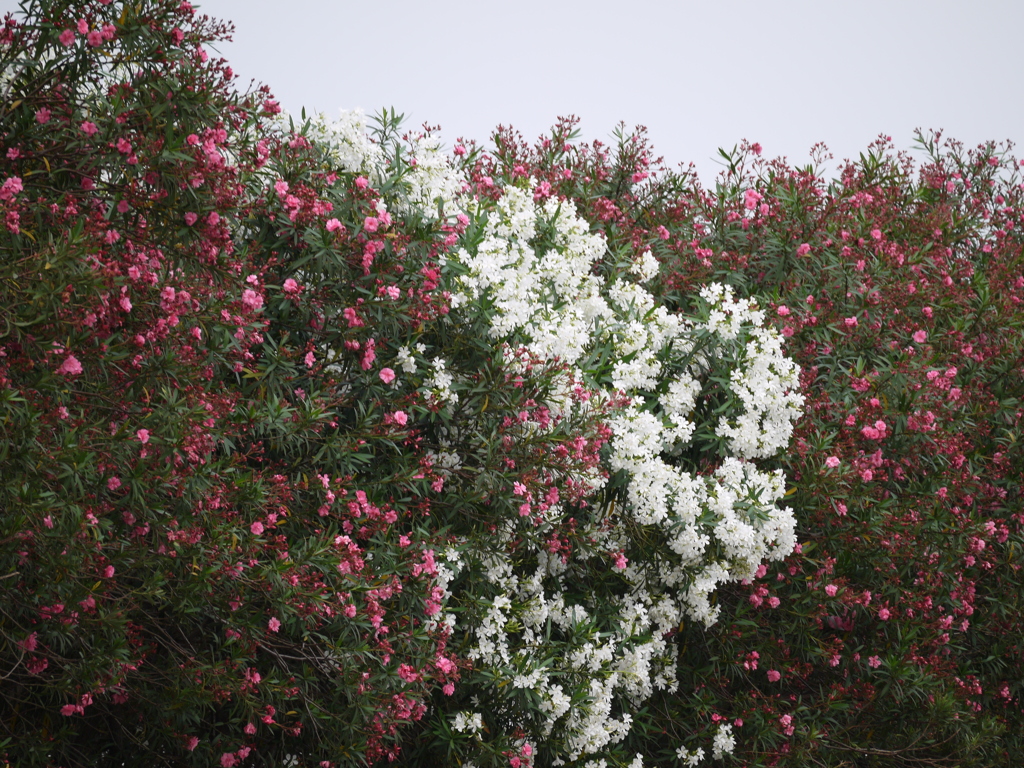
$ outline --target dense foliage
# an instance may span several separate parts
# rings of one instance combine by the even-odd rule
[[[0,424],[0,668],[4,677],[0,737],[10,765],[476,765],[694,765],[720,759],[740,765],[1010,765],[1022,750],[1021,417],[1022,183],[1008,149],[989,144],[972,151],[923,135],[920,168],[882,139],[834,180],[762,158],[756,144],[726,154],[715,190],[655,163],[641,133],[619,135],[616,147],[580,144],[567,120],[533,148],[502,128],[488,151],[460,141],[449,156],[430,130],[404,134],[398,116],[289,119],[264,90],[237,94],[230,68],[203,50],[227,31],[183,2],[29,2],[0,32]]]

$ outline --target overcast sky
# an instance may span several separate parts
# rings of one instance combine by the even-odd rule
[[[334,116],[340,108],[361,107],[369,113],[391,105],[408,116],[410,126],[439,123],[448,146],[459,136],[485,141],[496,124],[511,124],[532,141],[563,114],[581,117],[584,139],[608,139],[617,122],[647,125],[655,149],[670,165],[694,163],[706,182],[718,170],[714,160],[718,146],[731,147],[744,138],[761,143],[767,156],[783,155],[803,165],[814,142],[824,141],[838,158],[855,157],[881,132],[892,136],[899,148],[911,148],[914,127],[937,128],[971,146],[987,139],[1024,141],[1024,2],[1017,0],[783,0],[755,2],[747,0],[505,0],[195,0],[200,11],[235,22],[234,42],[221,47],[244,86],[252,79],[269,84],[285,109],[297,114],[302,107]],[[0,9],[13,9],[15,0],[0,0]]]

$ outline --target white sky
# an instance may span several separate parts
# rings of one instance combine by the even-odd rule
[[[582,117],[583,138],[608,140],[616,122],[647,125],[655,150],[671,165],[693,162],[706,183],[719,168],[714,161],[718,146],[731,147],[743,138],[761,143],[767,156],[783,155],[802,166],[813,143],[823,140],[838,158],[855,157],[881,132],[892,136],[899,148],[911,148],[914,127],[937,128],[971,146],[987,139],[1024,141],[1024,3],[1020,0],[811,0],[619,0],[227,0],[195,0],[200,11],[235,22],[234,42],[221,47],[244,88],[251,78],[269,84],[284,108],[297,115],[301,107],[335,116],[339,108],[363,107],[368,114],[390,105],[407,116],[409,127],[439,123],[447,145],[459,136],[485,141],[496,124],[512,124],[531,142],[562,114]],[[0,10],[13,9],[15,0],[0,0]]]

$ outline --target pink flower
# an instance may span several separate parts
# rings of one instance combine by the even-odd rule
[[[876,655],[869,657],[868,662],[869,666],[873,668],[877,668],[882,664],[880,657]]]
[[[187,225],[190,226],[194,225],[198,219],[198,215],[193,212],[186,212],[184,215],[184,219]]]
[[[773,669],[767,671],[767,677],[770,682],[778,682],[781,678],[781,673],[778,671]]]
[[[858,326],[858,321],[856,317],[849,317],[844,319],[844,324],[850,328]]]
[[[348,604],[344,609],[344,613],[348,618],[352,618],[356,616],[357,610],[355,604]]]
[[[924,330],[919,330],[913,334],[913,340],[919,344],[924,343],[927,338],[927,334]]]
[[[379,372],[379,376],[382,382],[386,384],[390,384],[395,380],[396,376],[394,370],[388,367],[385,367]]]
[[[36,632],[32,632],[32,633],[18,642],[18,645],[27,651],[34,651],[38,645]]]
[[[873,473],[870,469],[866,469],[861,472],[861,479],[865,482],[870,482],[873,478]]]
[[[140,442],[144,444],[148,442],[150,438],[150,432],[145,429],[139,429],[136,434]]]
[[[450,696],[454,694],[455,686],[449,682],[443,686],[442,690],[445,695]]]
[[[789,315],[790,311],[788,307],[784,305],[780,305],[777,309],[777,315],[784,317]]]
[[[104,578],[112,578],[115,574],[115,569],[113,565],[108,565],[103,570],[102,574]]]
[[[236,758],[234,754],[229,752],[225,752],[227,753],[223,753],[220,759],[220,765],[224,768],[233,768],[236,764]]]
[[[244,732],[248,735],[254,735],[256,732],[256,726],[250,722],[243,728]]]
[[[878,618],[884,621],[887,620],[891,617],[891,613],[887,608],[883,607],[878,612]]]
[[[398,424],[402,426],[406,426],[408,419],[407,414],[403,411],[400,410],[395,412],[392,416],[393,420]]]
[[[113,491],[119,488],[122,484],[121,480],[116,476],[111,476],[107,482],[107,486],[109,490]]]
[[[268,628],[273,632],[278,632],[281,626],[281,623],[279,619],[273,616],[268,622]]]
[[[255,311],[259,309],[263,306],[263,297],[257,292],[251,289],[247,289],[243,292],[241,300],[244,306],[251,311]]]
[[[93,122],[89,121],[84,121],[80,126],[80,130],[84,133],[90,137],[94,135],[98,132],[98,128]]]
[[[51,114],[50,110],[45,107],[38,110],[35,114],[35,118],[38,123],[43,124],[47,123],[50,120]]]
[[[284,293],[291,295],[299,293],[302,287],[292,278],[288,278],[284,282],[282,288]]]
[[[376,358],[375,343],[373,339],[370,339],[366,344],[360,365],[363,370],[369,370]]]
[[[355,179],[355,184],[358,189],[366,189],[368,185],[368,180],[364,177],[360,176]]]
[[[87,35],[87,40],[90,46],[95,47],[102,45],[103,41],[103,33],[99,30],[92,30]]]
[[[811,249],[809,244],[803,243],[797,248],[796,253],[797,256],[805,256]]]
[[[70,716],[76,713],[78,709],[78,705],[68,704],[62,707],[60,711],[63,716]]]
[[[194,751],[199,744],[199,740],[196,736],[192,736],[187,739],[185,746],[188,751]]]
[[[74,43],[75,35],[73,31],[69,29],[65,29],[60,35],[59,40],[64,47],[69,47]]]
[[[280,180],[275,183],[274,188],[278,196],[283,197],[288,193],[289,189],[289,185],[285,180]]]
[[[344,231],[344,227],[341,223],[337,218],[330,218],[326,223],[326,228],[328,232],[336,232],[340,230]]]
[[[126,139],[122,137],[117,140],[116,146],[118,151],[123,154],[130,154],[132,149],[132,144]]]
[[[315,364],[316,358],[314,352],[310,351],[304,356],[304,362],[307,367],[312,368]]]
[[[834,456],[830,456],[825,460],[825,465],[830,468],[835,468],[839,466],[841,462],[839,458]]]
[[[364,220],[364,229],[369,232],[376,232],[379,226],[379,222],[377,218],[373,217],[366,217]]]
[[[256,521],[251,524],[250,528],[251,532],[255,535],[261,535],[264,531],[264,526],[260,521]]]
[[[837,594],[837,588],[835,584],[830,584],[825,586],[825,591],[828,596],[833,597]]]
[[[73,355],[69,355],[57,369],[55,373],[63,375],[80,375],[83,371],[82,365]]]
[[[11,201],[18,194],[23,191],[23,185],[21,177],[13,176],[6,179],[0,187],[0,200]]]

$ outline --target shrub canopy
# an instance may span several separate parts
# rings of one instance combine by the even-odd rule
[[[1022,239],[1019,164],[996,144],[971,150],[922,134],[919,166],[882,139],[834,178],[761,158],[756,144],[732,151],[713,191],[653,159],[642,130],[618,133],[614,146],[580,144],[568,119],[532,147],[501,129],[488,150],[463,141],[448,155],[432,131],[404,133],[398,115],[288,118],[264,89],[238,94],[230,67],[204,50],[228,32],[184,2],[53,2],[27,1],[0,33],[0,423],[0,566],[4,748],[10,765],[363,765],[394,760],[423,765],[695,765],[718,757],[748,765],[1008,765],[1023,748],[1020,481]]]

